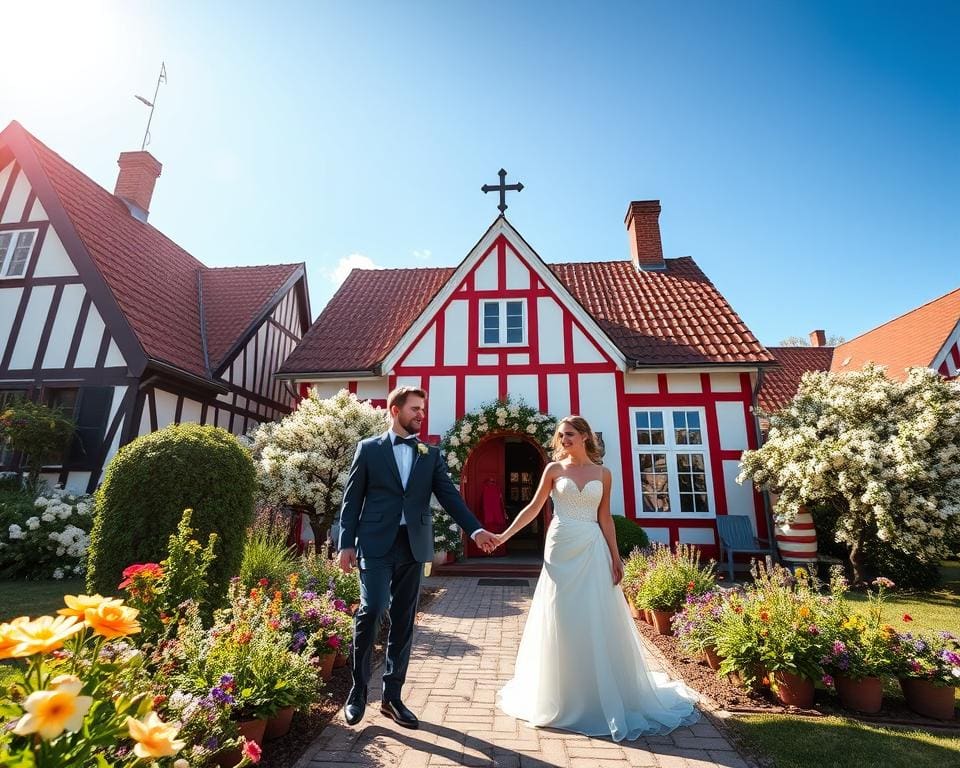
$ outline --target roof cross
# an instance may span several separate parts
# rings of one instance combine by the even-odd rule
[[[505,184],[505,179],[507,172],[501,168],[498,173],[500,180],[499,185],[490,185],[484,184],[480,189],[485,193],[493,191],[499,191],[500,201],[498,207],[502,215],[508,206],[505,201],[505,193],[508,191],[515,191],[520,192],[523,188],[523,183],[518,183],[509,185]]]

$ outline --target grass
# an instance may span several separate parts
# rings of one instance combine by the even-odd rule
[[[19,616],[28,615],[32,617],[54,614],[58,608],[64,607],[63,598],[65,594],[85,593],[85,586],[82,579],[36,581],[18,580],[0,580],[0,621],[8,621]]]
[[[901,592],[895,589],[887,592],[885,599],[884,619],[900,631],[937,630],[947,630],[960,635],[960,561],[946,561],[942,568],[943,582],[938,589],[924,592]],[[867,606],[867,598],[864,593],[852,592],[847,595],[849,601],[865,611]],[[908,623],[902,621],[903,614],[909,614],[913,621]]]
[[[960,764],[960,737],[880,727],[838,717],[806,718],[776,715],[731,718],[728,722],[745,747],[753,753],[764,757],[777,768],[871,768],[881,765],[885,768],[937,768]]]

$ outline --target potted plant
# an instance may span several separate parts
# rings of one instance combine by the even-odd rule
[[[679,647],[691,657],[703,657],[713,670],[718,670],[723,659],[716,651],[717,631],[719,627],[726,593],[719,589],[714,589],[699,595],[688,595],[686,602],[682,609],[674,615],[672,626],[674,635],[678,640]]]
[[[654,547],[646,573],[638,589],[636,600],[638,607],[650,609],[653,613],[654,626],[659,634],[670,634],[672,615],[681,608],[687,596],[701,594],[714,586],[713,563],[703,568],[699,562],[699,549],[678,543],[674,551],[662,544]]]
[[[624,563],[624,574],[620,585],[629,607],[631,614],[634,618],[644,618],[636,602],[636,598],[648,567],[647,553],[636,547],[629,555]]]
[[[918,714],[938,719],[947,720],[955,718],[955,691],[960,682],[960,645],[956,636],[946,631],[914,635],[910,633],[900,633],[895,640],[895,662],[901,687],[909,707]]]

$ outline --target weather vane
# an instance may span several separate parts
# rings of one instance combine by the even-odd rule
[[[146,146],[150,143],[150,126],[160,85],[167,82],[167,75],[164,62],[162,62],[159,76],[157,82],[153,99],[152,101],[140,95],[135,95],[135,98],[151,108],[142,144],[141,150],[145,150]]]
[[[505,179],[507,172],[501,168],[498,173],[500,180],[499,185],[490,185],[484,184],[480,189],[485,193],[493,191],[498,191],[500,200],[498,207],[502,216],[508,207],[505,201],[505,195],[507,191],[515,191],[520,192],[524,188],[522,183],[507,185],[505,183]]]

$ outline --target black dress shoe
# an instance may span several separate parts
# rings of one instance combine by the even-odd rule
[[[385,700],[381,702],[381,713],[394,720],[397,724],[407,728],[416,729],[419,727],[419,720],[398,698],[391,700]]]
[[[366,705],[366,701],[361,697],[348,697],[343,709],[345,719],[347,724],[352,726],[358,723],[363,717]]]

